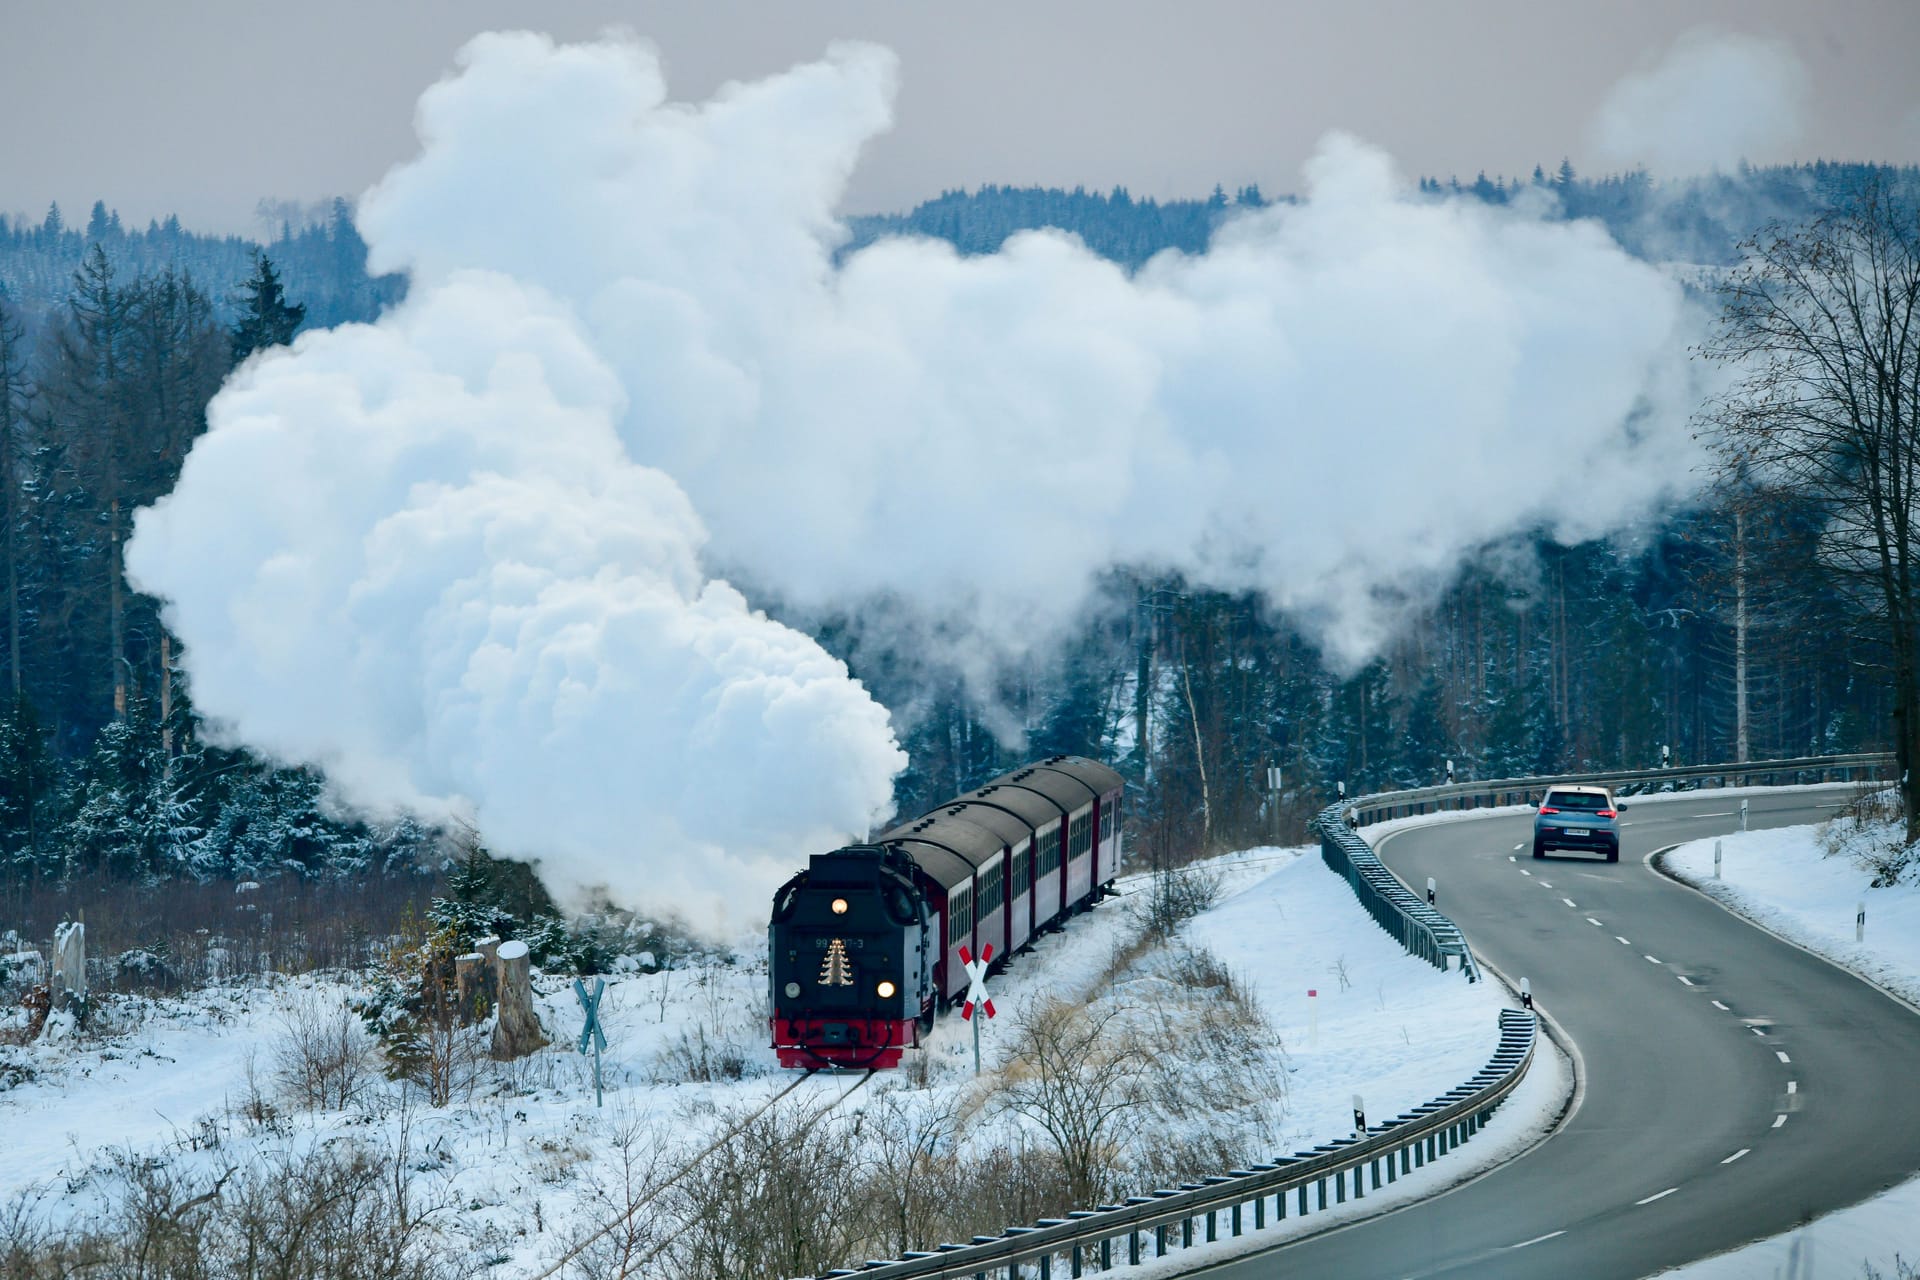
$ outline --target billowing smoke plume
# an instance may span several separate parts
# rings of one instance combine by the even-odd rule
[[[561,48],[530,34],[481,36],[419,106],[422,152],[367,194],[359,217],[377,268],[411,273],[410,301],[376,325],[316,334],[248,366],[221,395],[174,495],[141,517],[128,562],[186,643],[197,704],[242,739],[290,759],[317,761],[359,803],[469,809],[496,850],[542,856],[550,878],[651,903],[736,901],[753,915],[774,872],[881,808],[899,759],[882,712],[808,639],[762,619],[709,572],[722,565],[800,605],[848,604],[877,591],[931,616],[968,619],[978,653],[1012,652],[1070,619],[1098,571],[1116,561],[1172,568],[1219,587],[1257,589],[1312,623],[1337,661],[1362,660],[1475,549],[1542,524],[1585,538],[1637,517],[1690,479],[1681,292],[1590,225],[1549,222],[1525,211],[1411,199],[1380,152],[1334,135],[1306,170],[1306,199],[1232,221],[1204,257],[1163,256],[1132,277],[1063,234],[1023,234],[992,256],[962,258],[940,242],[886,241],[840,259],[835,208],[861,145],[889,122],[893,59],[864,45],[693,106],[670,103],[653,53],[622,40]]]
[[[1808,83],[1805,68],[1788,43],[1763,37],[1695,29],[1684,34],[1652,64],[1620,80],[1605,99],[1593,125],[1594,142],[1601,160],[1620,166],[1648,165],[1657,176],[1669,178],[1731,168],[1744,158],[1757,162],[1780,159],[1779,151],[1799,138]]]

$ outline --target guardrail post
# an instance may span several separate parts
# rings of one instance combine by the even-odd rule
[[[1139,1231],[1129,1231],[1128,1242],[1128,1263],[1131,1267],[1140,1263],[1139,1241]]]
[[[1039,1260],[1039,1280],[1051,1280],[1051,1254],[1043,1254]]]
[[[1206,1242],[1212,1243],[1217,1241],[1217,1230],[1216,1226],[1217,1212],[1209,1209],[1206,1221]],[[1236,1216],[1238,1211],[1236,1206],[1235,1210]]]
[[[1377,1157],[1370,1161],[1370,1172],[1372,1187],[1376,1191],[1381,1188],[1381,1177],[1380,1162]]]
[[[1101,1240],[1100,1257],[1102,1271],[1112,1270],[1111,1237],[1105,1237]]]
[[[1335,1204],[1344,1204],[1347,1198],[1346,1191],[1346,1171],[1342,1170],[1334,1176],[1335,1194]]]
[[[1072,1246],[1070,1257],[1070,1272],[1071,1280],[1079,1280],[1083,1272],[1083,1260],[1082,1245],[1077,1242]]]
[[[1193,1243],[1193,1219],[1190,1217],[1181,1219],[1181,1249],[1191,1248]]]
[[[1318,1191],[1317,1195],[1318,1209],[1322,1211],[1326,1210],[1328,1206],[1327,1193],[1327,1180],[1324,1176],[1317,1181]]]
[[[1242,1235],[1242,1206],[1237,1202],[1232,1208],[1231,1223],[1231,1230],[1234,1237]]]
[[[1164,1257],[1167,1251],[1167,1229],[1164,1223],[1156,1226],[1154,1230],[1155,1238],[1155,1257]]]

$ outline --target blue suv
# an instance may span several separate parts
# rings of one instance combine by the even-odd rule
[[[1617,862],[1619,858],[1619,814],[1626,806],[1617,803],[1608,789],[1592,786],[1557,786],[1549,790],[1536,813],[1534,825],[1533,857],[1540,860],[1549,849],[1580,849],[1605,853],[1607,862]]]

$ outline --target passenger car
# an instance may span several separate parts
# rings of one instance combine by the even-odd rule
[[[1550,849],[1579,849],[1603,852],[1610,863],[1619,859],[1619,813],[1625,806],[1617,803],[1609,790],[1603,787],[1562,785],[1550,788],[1537,811],[1534,822],[1533,857],[1539,860]]]

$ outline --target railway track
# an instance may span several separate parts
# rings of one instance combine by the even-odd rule
[[[684,1178],[723,1145],[733,1140],[751,1124],[820,1072],[818,1068],[808,1070],[737,1121],[679,1169],[622,1212],[576,1244],[546,1269],[533,1276],[530,1280],[550,1280],[594,1243],[615,1231]],[[875,1071],[867,1070],[830,1102],[818,1110],[806,1123],[809,1128],[834,1111],[873,1077]],[[623,1280],[651,1261],[671,1238],[652,1252],[621,1270],[617,1275]]]

